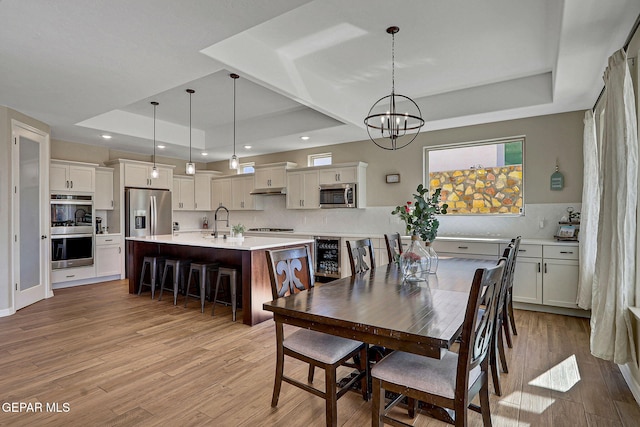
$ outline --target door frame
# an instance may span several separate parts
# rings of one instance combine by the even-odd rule
[[[12,158],[11,189],[12,196],[11,219],[11,253],[12,259],[10,264],[11,272],[11,306],[12,312],[16,312],[16,298],[20,272],[19,268],[20,254],[17,240],[20,230],[20,206],[18,202],[17,191],[19,184],[20,163],[17,143],[20,136],[35,138],[40,144],[40,198],[41,210],[39,219],[40,234],[47,237],[41,240],[40,251],[40,279],[43,286],[42,296],[39,300],[52,297],[53,293],[51,286],[49,262],[50,258],[50,225],[48,204],[49,200],[49,173],[50,151],[50,137],[49,133],[12,118],[11,123],[11,154]]]

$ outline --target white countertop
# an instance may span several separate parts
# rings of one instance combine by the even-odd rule
[[[245,236],[242,241],[229,238],[225,239],[223,237],[213,238],[212,236],[192,233],[174,235],[163,235],[139,237],[127,237],[128,240],[169,244],[226,249],[241,250],[247,251],[267,249],[276,247],[301,245],[314,243],[312,239],[292,236],[290,238],[282,237],[252,236]]]

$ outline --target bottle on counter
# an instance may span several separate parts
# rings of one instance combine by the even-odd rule
[[[205,217],[203,217],[202,228],[204,229],[208,229],[208,219],[205,215]]]

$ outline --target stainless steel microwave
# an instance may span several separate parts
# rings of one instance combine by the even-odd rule
[[[357,186],[354,182],[350,184],[342,184],[320,185],[320,208],[357,208],[356,196]]]

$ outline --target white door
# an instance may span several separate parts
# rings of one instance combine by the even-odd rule
[[[13,246],[12,250],[14,262],[12,271],[14,295],[14,306],[16,310],[46,298],[49,291],[49,207],[48,193],[49,135],[14,121],[12,125],[13,144],[12,149],[12,160],[14,168],[13,179]]]

